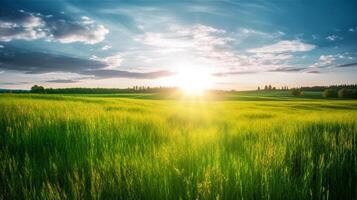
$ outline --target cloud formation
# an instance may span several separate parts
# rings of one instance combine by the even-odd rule
[[[315,70],[311,70],[313,71],[307,71],[307,73],[316,74],[320,74],[322,72]]]
[[[330,41],[334,41],[343,39],[343,38],[336,35],[330,35],[325,38]]]
[[[123,59],[122,55],[118,54],[114,54],[116,55],[109,56],[102,58],[98,57],[94,55],[91,58],[91,60],[98,61],[103,63],[107,66],[104,68],[109,69],[115,69],[120,66],[123,60]]]
[[[111,49],[113,47],[110,45],[106,45],[102,47],[101,50],[103,50],[103,51]]]
[[[298,40],[283,40],[271,45],[268,45],[261,47],[248,50],[248,52],[255,53],[283,53],[300,52],[304,52],[313,50],[316,46],[312,44],[303,43],[302,41]]]
[[[55,72],[63,72],[74,73],[87,76],[90,78],[98,79],[105,78],[126,78],[149,79],[154,79],[173,75],[173,73],[168,71],[161,71],[138,72],[114,70],[111,68],[114,61],[112,62],[113,57],[98,59],[89,59],[73,57],[48,53],[29,51],[21,50],[14,48],[7,48],[6,51],[0,51],[0,70],[4,70],[19,71],[28,74],[39,74]],[[68,83],[69,80],[53,80],[52,82]]]
[[[78,80],[64,79],[57,79],[53,80],[49,80],[45,82],[56,83],[75,83],[80,82]]]
[[[357,27],[351,27],[353,28],[349,28],[348,31],[353,32],[357,32]]]
[[[346,64],[341,64],[334,67],[338,68],[351,67],[357,67],[357,63],[348,63]]]
[[[103,41],[109,32],[104,26],[96,23],[91,18],[84,16],[79,20],[75,20],[67,18],[57,18],[51,15],[49,16],[44,16],[39,13],[31,13],[20,10],[21,11],[9,12],[0,12],[0,41],[8,42],[12,40],[26,40],[45,39],[48,41],[57,41],[63,43],[82,42],[88,44],[94,44]]]
[[[174,75],[175,73],[169,71],[161,70],[163,71],[145,72],[133,72],[117,70],[112,70],[108,69],[108,70],[103,69],[101,70],[94,70],[86,71],[82,72],[82,74],[87,75],[94,75],[96,79],[97,78],[101,79],[102,78],[126,78],[145,79],[155,79],[170,76]]]
[[[11,70],[20,71],[24,72],[28,74],[37,74],[55,72],[69,72],[78,73],[82,71],[87,70],[96,69],[105,67],[105,64],[98,61],[61,55],[39,52],[23,50],[18,49],[14,48],[7,48],[3,51],[0,51],[0,68],[4,70]]]
[[[0,18],[0,40],[6,42],[17,39],[28,40],[32,40],[45,37],[46,33],[43,30],[45,23],[40,17],[33,14],[22,11],[18,11],[4,16],[4,12],[0,12],[1,13]]]
[[[336,54],[334,55],[321,55],[319,58],[318,62],[317,62],[310,66],[312,68],[324,68],[333,66],[333,65],[337,60],[344,59],[345,57],[344,55],[340,54]]]
[[[171,25],[166,32],[145,32],[144,34],[137,37],[136,40],[150,46],[160,48],[164,48],[163,52],[169,52],[191,50],[202,51],[211,50],[218,46],[225,45],[225,43],[234,39],[224,36],[225,30],[217,29],[213,27],[200,24],[198,24],[188,27],[176,25]]]
[[[187,26],[172,25],[160,32],[146,32],[136,37],[136,41],[140,42],[150,47],[150,51],[154,51],[158,53],[154,57],[176,57],[181,54],[185,54],[185,62],[190,63],[199,63],[195,65],[202,65],[215,71],[220,75],[220,72],[225,71],[239,72],[240,75],[242,71],[252,72],[252,68],[256,71],[265,71],[277,68],[289,67],[288,63],[294,56],[288,53],[296,52],[309,51],[315,48],[315,45],[307,44],[297,40],[287,41],[281,41],[273,45],[265,46],[251,50],[247,52],[237,52],[233,45],[239,43],[252,36],[257,37],[273,39],[278,39],[285,34],[279,31],[271,34],[251,29],[241,28],[236,32],[228,32],[225,30],[201,24],[195,24],[197,25]],[[145,57],[144,52],[140,52],[141,56]]]
[[[290,67],[286,67],[284,68],[278,68],[270,70],[268,71],[271,72],[296,72],[304,70],[305,68]]]

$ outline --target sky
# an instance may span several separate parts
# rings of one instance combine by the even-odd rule
[[[0,0],[0,88],[28,89],[35,84],[56,88],[65,87],[94,87],[125,88],[135,86],[176,86],[184,84],[189,86],[209,81],[209,88],[231,90],[248,90],[269,84],[277,87],[286,86],[290,87],[357,83],[357,0],[316,0],[312,1],[270,0],[174,1],[139,1],[49,0]]]

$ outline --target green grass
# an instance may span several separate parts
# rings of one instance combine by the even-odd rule
[[[167,99],[155,100],[157,96],[148,94],[116,95],[0,95],[0,199],[255,199],[355,199],[357,194],[357,101],[296,98],[290,96],[268,95],[257,95],[246,93],[229,94],[221,100],[184,99],[178,100]]]

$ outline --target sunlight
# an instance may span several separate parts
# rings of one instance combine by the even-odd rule
[[[212,78],[210,74],[207,70],[200,68],[201,69],[196,68],[193,66],[187,65],[189,66],[182,67],[178,70],[178,74],[174,77],[176,80],[176,85],[186,94],[192,96],[197,96],[202,95],[204,91],[211,88],[212,86]]]

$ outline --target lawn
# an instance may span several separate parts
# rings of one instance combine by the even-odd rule
[[[357,195],[357,101],[349,100],[330,100],[315,98],[301,97],[297,98],[287,95],[261,95],[247,92],[243,93],[229,93],[221,99],[182,99],[162,98],[154,94],[88,95],[52,95],[0,94],[0,199],[212,199],[354,199]]]

